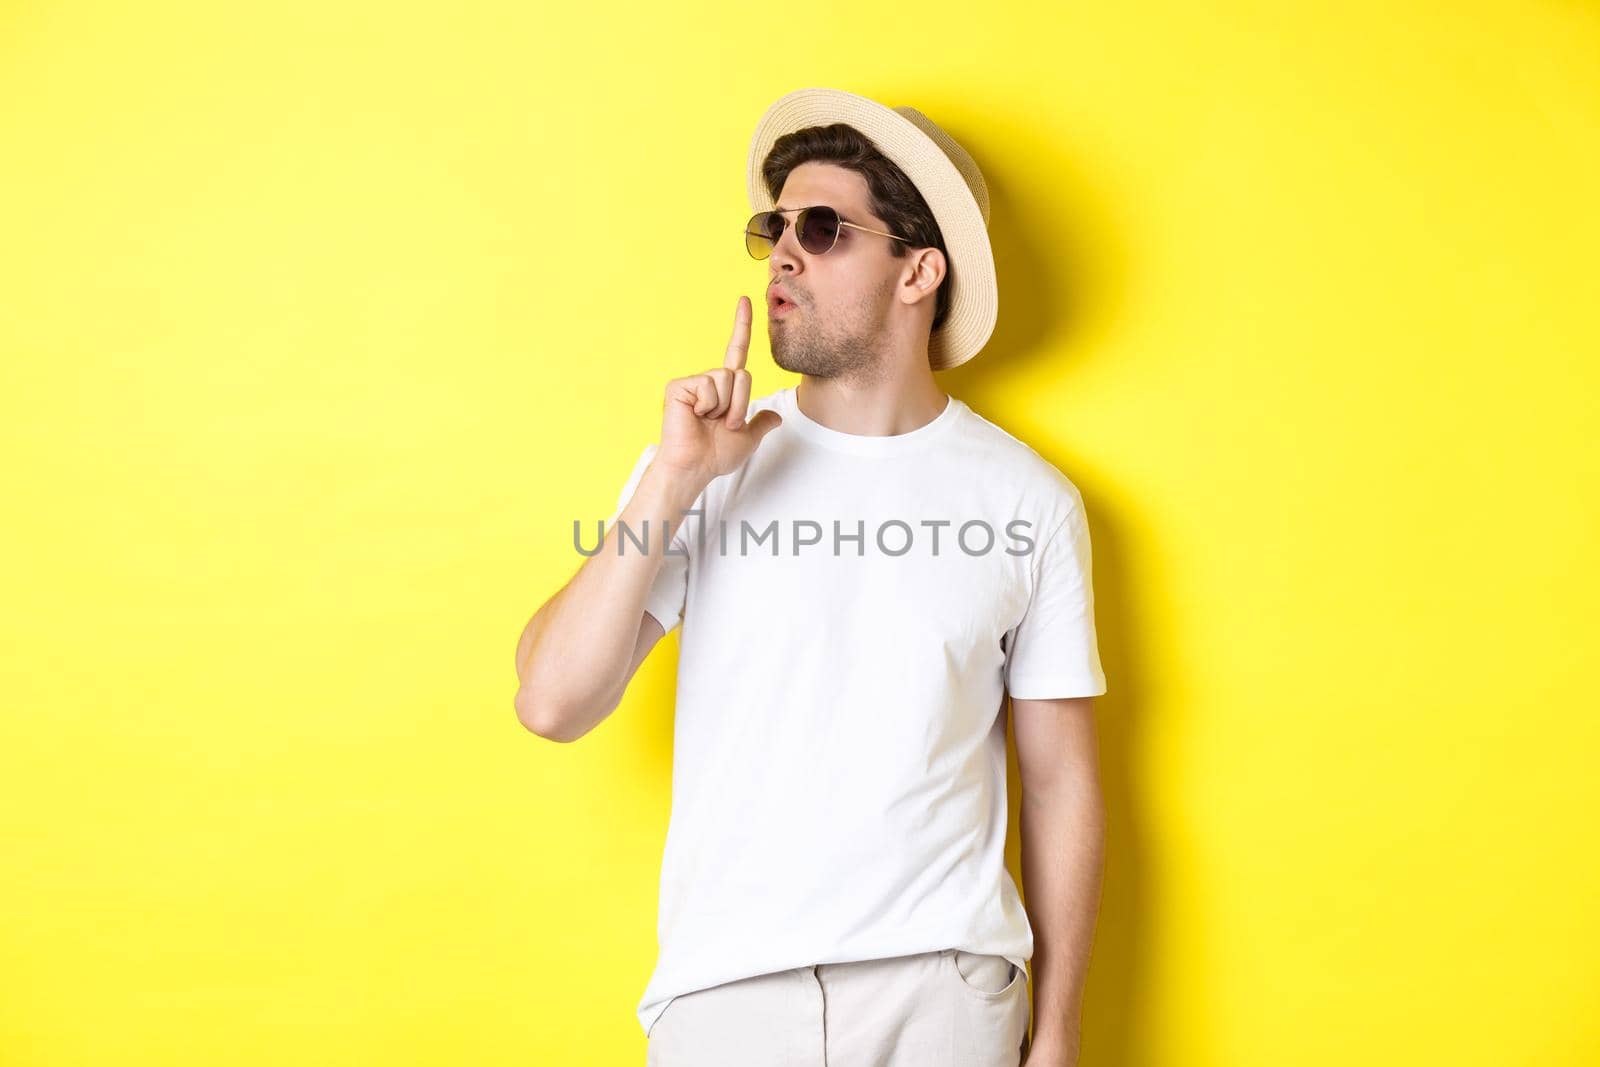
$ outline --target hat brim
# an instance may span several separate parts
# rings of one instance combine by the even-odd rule
[[[790,92],[773,103],[757,123],[749,151],[747,182],[752,211],[766,211],[776,206],[762,179],[762,165],[775,142],[785,134],[805,127],[843,122],[860,131],[909,177],[930,207],[943,238],[950,268],[943,284],[951,287],[946,320],[929,336],[929,361],[933,370],[950,369],[972,359],[990,338],[997,319],[998,298],[994,259],[987,228],[987,193],[982,206],[949,153],[923,128],[906,115],[860,95],[834,89],[810,88]],[[971,178],[981,184],[982,178],[964,151],[945,136],[950,147],[971,167]]]

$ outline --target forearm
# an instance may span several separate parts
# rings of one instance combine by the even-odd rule
[[[647,596],[665,559],[667,522],[674,533],[685,523],[684,512],[704,488],[652,465],[647,468],[616,521],[608,526],[598,552],[587,558],[571,579],[533,616],[519,645],[517,710],[524,723],[544,734],[573,737],[584,733],[616,706],[625,688]],[[648,529],[648,552],[639,547]],[[621,529],[626,524],[631,536],[624,539]]]
[[[1034,1007],[1033,1045],[1060,1042],[1075,1050],[1079,1037],[1082,999],[1102,886],[1105,817],[1103,803],[1097,785],[1064,777],[1043,788],[1024,792],[1020,820],[1025,906],[1034,935],[1033,973]]]

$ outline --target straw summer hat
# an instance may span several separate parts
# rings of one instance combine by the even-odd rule
[[[929,361],[933,370],[950,369],[972,359],[989,339],[997,318],[997,288],[993,255],[987,232],[990,209],[987,187],[975,161],[957,142],[919,111],[911,106],[888,107],[859,95],[836,89],[810,88],[792,92],[773,102],[757,124],[748,158],[748,194],[754,211],[769,211],[776,205],[762,178],[762,165],[776,140],[785,134],[805,127],[843,122],[857,129],[905,173],[929,205],[943,238],[950,268],[943,284],[950,287],[946,320],[929,335]]]

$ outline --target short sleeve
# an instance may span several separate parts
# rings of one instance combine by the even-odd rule
[[[1047,699],[1101,695],[1107,688],[1098,652],[1094,619],[1090,538],[1081,500],[1075,496],[1068,516],[1038,549],[1032,594],[1024,616],[1007,635],[1005,683],[1012,698]]]
[[[669,516],[674,528],[673,549],[665,557],[645,600],[645,610],[659,621],[665,631],[670,632],[681,622],[687,593],[688,559],[684,532],[688,524],[681,516]],[[606,523],[607,532],[611,529],[630,500],[658,446],[653,443],[645,447],[619,495],[615,510]],[[649,528],[652,540],[659,535],[660,526],[658,517],[649,517]],[[642,527],[629,533],[643,540],[646,531]],[[634,542],[629,541],[625,550],[636,551]]]

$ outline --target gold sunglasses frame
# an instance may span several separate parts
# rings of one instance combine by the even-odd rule
[[[745,246],[751,257],[759,261],[770,257],[771,252],[791,225],[789,218],[784,218],[784,229],[775,240],[768,234],[751,229],[758,218],[771,214],[786,215],[791,212],[802,213],[820,207],[831,209],[839,219],[839,226],[852,228],[909,243],[909,239],[885,231],[881,231],[846,221],[832,205],[809,205],[799,208],[779,209],[775,208],[753,214],[747,222],[745,232],[747,238],[753,236],[769,242],[771,246],[766,256],[757,256],[750,250],[748,239]],[[812,255],[822,255],[832,250],[837,244],[838,234],[837,230],[832,244],[821,252],[812,252],[801,244],[801,249]],[[792,224],[798,233],[801,220],[798,214]]]

